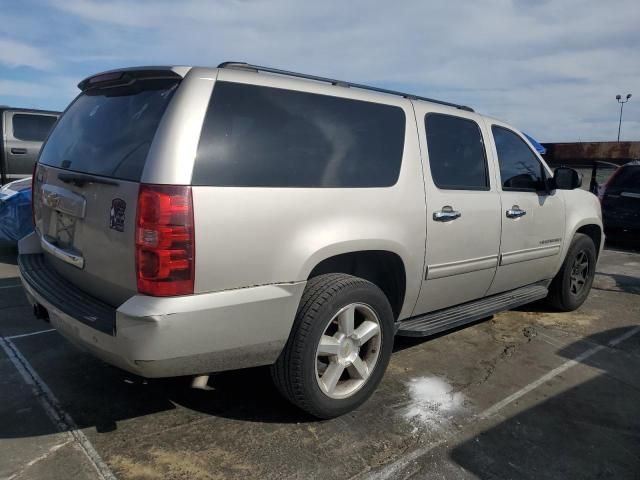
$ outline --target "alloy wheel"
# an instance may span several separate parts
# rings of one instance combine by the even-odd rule
[[[582,292],[587,282],[589,274],[589,259],[585,250],[580,250],[576,256],[571,269],[570,280],[570,293],[576,296]]]
[[[349,397],[357,392],[367,381],[375,367],[379,356],[382,339],[382,332],[379,318],[372,308],[367,305],[359,303],[354,303],[341,308],[329,322],[320,339],[316,354],[316,380],[322,392],[330,398],[339,399]]]

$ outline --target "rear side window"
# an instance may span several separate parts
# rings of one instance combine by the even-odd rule
[[[50,116],[30,114],[23,114],[15,113],[12,119],[13,135],[16,139],[26,141],[36,141],[40,142],[44,141],[56,120],[56,116]]]
[[[137,80],[132,85],[90,90],[81,94],[63,115],[44,146],[40,158],[40,162],[47,165],[79,172],[134,181],[140,180],[148,151],[162,116],[178,84],[177,80]]]
[[[626,166],[620,168],[612,177],[610,181],[607,185],[607,192],[611,193],[612,191],[624,192],[640,193],[640,166]]]
[[[226,82],[216,82],[202,131],[192,181],[193,185],[268,187],[383,187],[393,185],[398,179],[404,146],[405,116],[403,110],[397,107],[303,92]]]
[[[449,189],[489,190],[486,154],[481,132],[477,123],[471,120],[449,115],[429,113],[425,117],[425,126],[431,174],[437,188]]]
[[[505,128],[494,125],[492,131],[496,147],[503,190],[528,191],[538,191],[544,188],[544,176],[542,164],[537,157],[519,135]]]

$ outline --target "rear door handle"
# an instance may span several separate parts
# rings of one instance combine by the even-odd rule
[[[437,211],[433,213],[433,221],[447,222],[452,221],[456,219],[461,217],[461,212],[455,210],[450,206],[444,206],[441,211]]]
[[[11,148],[10,151],[12,154],[16,154],[18,155],[27,153],[27,149],[25,148]]]
[[[519,218],[525,215],[526,215],[526,211],[521,209],[518,205],[515,205],[511,207],[513,208],[507,210],[505,215],[509,218]]]

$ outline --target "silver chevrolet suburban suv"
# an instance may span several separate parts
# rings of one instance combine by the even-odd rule
[[[34,233],[20,241],[19,272],[37,317],[48,319],[64,336],[109,363],[144,377],[194,376],[194,386],[206,384],[208,373],[271,364],[273,380],[281,393],[294,404],[320,418],[336,417],[361,405],[379,384],[390,358],[395,335],[426,337],[544,297],[556,310],[575,310],[587,297],[604,239],[598,198],[578,188],[582,180],[575,171],[563,167],[552,172],[521,133],[503,122],[475,113],[471,108],[393,91],[240,63],[223,63],[218,68],[148,67],[110,71],[82,80],[78,97],[67,108],[43,147],[34,176]]]

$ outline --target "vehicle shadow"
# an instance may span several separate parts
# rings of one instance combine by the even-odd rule
[[[18,252],[17,245],[13,244],[4,243],[0,242],[0,263],[12,265],[17,265],[17,258]]]
[[[282,398],[271,381],[269,369],[264,367],[219,373],[211,376],[209,383],[210,391],[190,388],[191,377],[145,380],[110,366],[70,345],[55,332],[14,340],[13,344],[55,395],[60,405],[80,429],[93,427],[100,433],[115,431],[119,422],[161,413],[154,421],[179,422],[190,421],[207,415],[260,423],[297,423],[318,422],[316,419],[296,408]],[[40,391],[33,392],[16,371],[15,366],[5,360],[0,349],[0,387],[3,391],[0,407],[0,438],[18,438],[48,435],[60,431],[43,413],[36,399],[44,394]],[[33,412],[28,419],[24,417],[26,411]]]
[[[449,450],[449,457],[475,478],[487,479],[502,478],[544,479],[554,478],[640,479],[640,378],[636,375],[640,365],[638,352],[640,334],[630,338],[616,347],[607,346],[580,362],[599,371],[595,376],[477,434]],[[558,352],[561,357],[573,360],[598,345],[603,345],[630,332],[636,326],[607,330],[576,342]],[[577,365],[562,375],[564,380],[592,375],[594,371],[586,372]],[[549,380],[542,388],[553,388],[553,380]]]
[[[592,288],[596,290],[620,292],[635,294],[640,294],[640,278],[622,274],[598,273],[594,281]]]
[[[170,394],[171,401],[181,406],[201,413],[252,422],[263,423],[298,423],[319,422],[317,419],[294,407],[280,395],[272,381],[268,367],[258,367],[235,371],[225,372],[212,375],[208,385],[213,389],[208,391],[193,389],[186,385],[182,388],[171,389]]]

